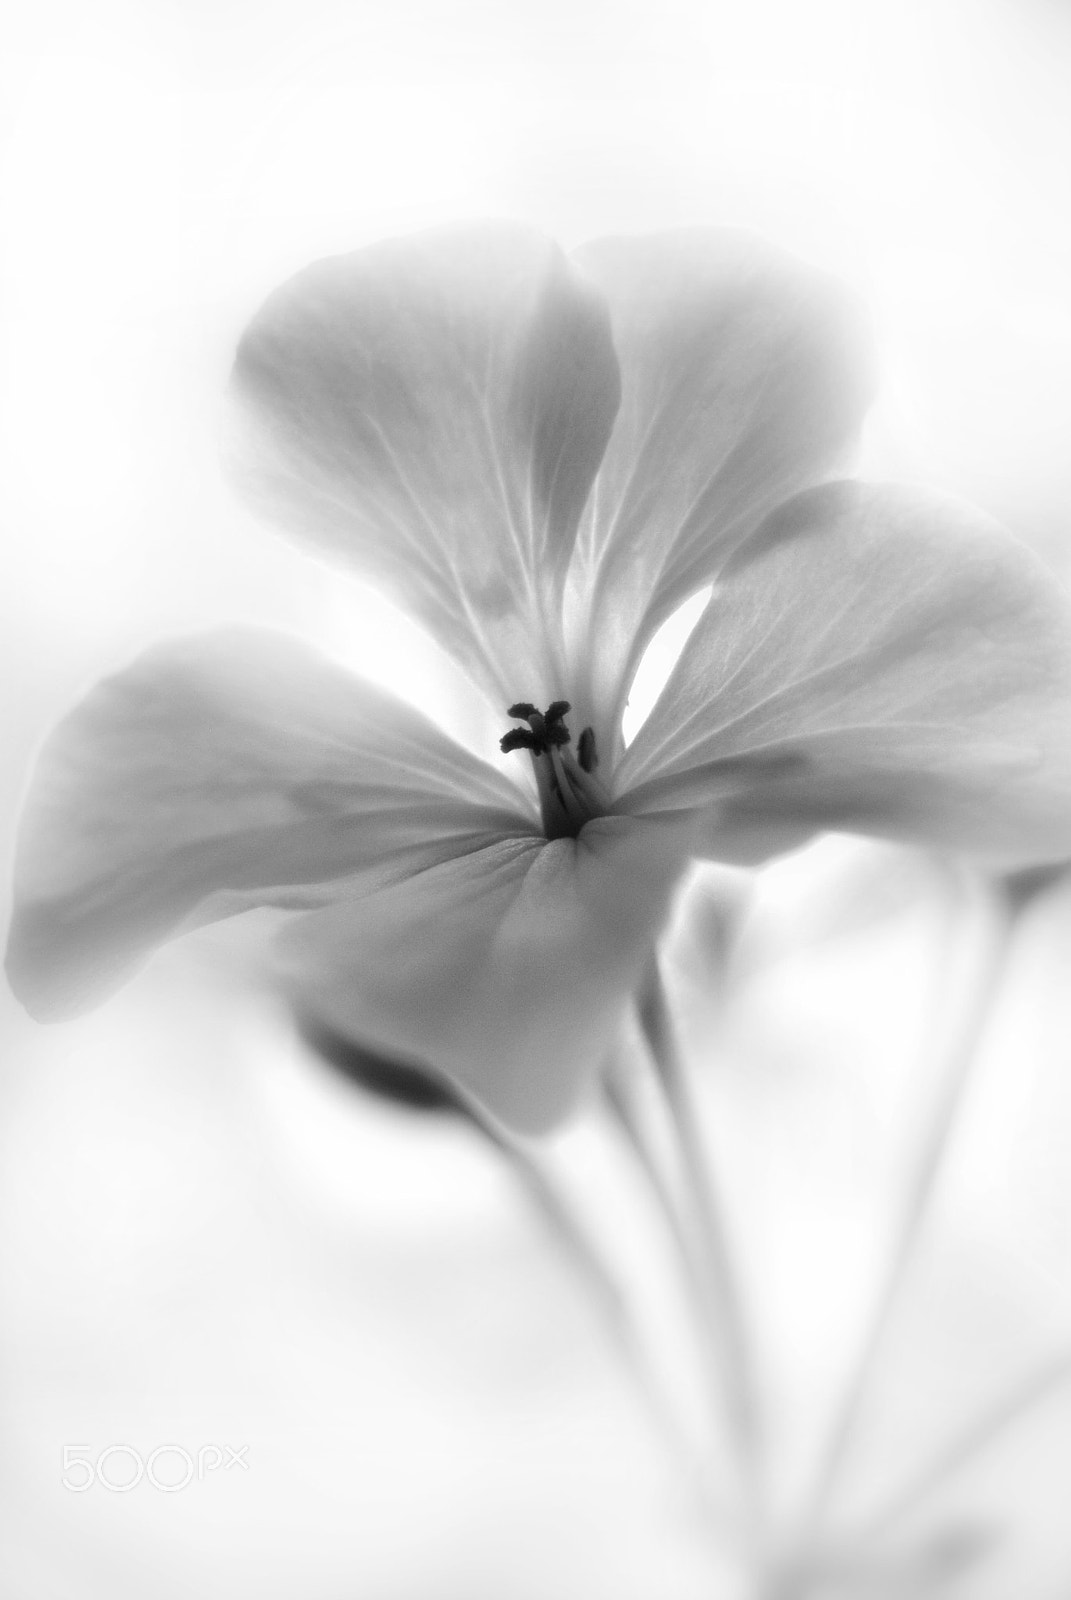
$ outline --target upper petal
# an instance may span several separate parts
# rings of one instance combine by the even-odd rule
[[[13,990],[42,1019],[71,1015],[118,985],[153,946],[186,927],[258,905],[309,907],[346,885],[398,877],[505,834],[535,832],[520,791],[408,707],[283,635],[241,630],[163,644],[93,689],[47,740],[29,788],[16,852],[15,907],[6,965]]]
[[[792,494],[830,474],[854,439],[874,388],[870,342],[860,308],[843,286],[744,232],[695,229],[641,238],[607,239],[586,245],[575,258],[607,298],[622,379],[622,404],[580,538],[584,585],[593,588],[593,699],[615,725],[643,647],[674,607],[713,578],[730,555],[768,513]],[[581,604],[576,609],[585,644],[590,622]]]
[[[513,1129],[539,1133],[560,1120],[600,1068],[663,922],[672,890],[687,858],[692,828],[660,819],[605,817],[588,824],[577,839],[500,842],[296,921],[283,937],[283,969],[303,1008],[389,1058],[435,1068]]]
[[[1032,554],[981,513],[927,490],[842,483],[806,491],[777,512],[726,568],[660,699],[628,751],[619,777],[626,810],[709,805],[709,853],[737,860],[752,844],[813,829],[844,829],[926,842],[1017,863],[1071,856],[1071,608],[1064,593]]]
[[[372,580],[418,617],[502,706],[520,698],[543,701],[563,693],[556,653],[561,591],[579,520],[619,404],[619,380],[605,304],[553,243],[521,225],[485,224],[441,229],[316,263],[277,291],[253,320],[238,349],[232,384],[241,408],[234,450],[237,478],[266,517]]]

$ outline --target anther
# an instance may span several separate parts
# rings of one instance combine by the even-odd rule
[[[588,726],[581,733],[577,747],[577,755],[580,766],[585,773],[593,773],[598,764],[594,731],[592,727]]]
[[[509,753],[518,749],[528,749],[534,751],[538,748],[536,736],[530,729],[520,728],[513,728],[500,738],[500,748],[503,753]]]

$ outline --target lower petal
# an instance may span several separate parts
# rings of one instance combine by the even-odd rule
[[[283,979],[304,1011],[392,1058],[434,1068],[506,1125],[525,1134],[545,1131],[564,1116],[599,1069],[668,911],[670,896],[687,858],[692,830],[679,822],[614,817],[591,822],[575,840],[501,842],[434,867],[369,895],[302,918],[287,931],[279,948]]]
[[[41,1020],[58,1020],[84,1009],[118,986],[156,945],[189,927],[258,906],[307,909],[336,897],[341,888],[403,876],[504,835],[536,833],[520,792],[505,777],[440,733],[425,717],[284,635],[235,629],[159,645],[95,688],[49,736],[30,784],[16,850],[14,912],[6,964],[17,997]]]

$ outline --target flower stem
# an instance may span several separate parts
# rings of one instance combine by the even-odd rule
[[[953,1133],[979,1046],[994,1007],[1007,954],[1014,918],[1006,903],[993,896],[985,906],[981,943],[968,999],[947,1055],[933,1111],[921,1138],[884,1277],[870,1315],[852,1374],[845,1390],[817,1474],[805,1519],[813,1536],[821,1522],[855,1440],[858,1424],[885,1344]]]
[[[653,962],[639,1000],[639,1017],[675,1135],[698,1251],[687,1251],[686,1260],[696,1262],[704,1324],[719,1363],[720,1401],[739,1469],[745,1522],[754,1543],[761,1539],[764,1511],[761,1435],[750,1339],[721,1204],[700,1130],[699,1116],[676,1038],[658,966]]]
[[[608,1107],[648,1185],[673,1241],[692,1298],[699,1304],[703,1300],[702,1273],[694,1240],[684,1224],[676,1197],[651,1145],[636,1106],[621,1073],[612,1069],[605,1076],[603,1086]]]
[[[715,1406],[718,1427],[722,1421],[723,1370],[719,1350],[718,1329],[712,1324],[703,1263],[696,1238],[685,1224],[677,1197],[656,1156],[633,1099],[621,1074],[612,1067],[604,1077],[604,1094],[611,1115],[652,1194],[656,1207],[669,1233],[681,1271],[688,1305],[695,1319],[694,1327],[698,1330],[698,1351]]]
[[[470,1108],[470,1115],[477,1128],[504,1157],[550,1231],[589,1288],[621,1358],[636,1385],[652,1425],[662,1439],[670,1455],[683,1464],[688,1477],[698,1485],[701,1476],[694,1451],[640,1341],[622,1289],[568,1197],[534,1153]]]

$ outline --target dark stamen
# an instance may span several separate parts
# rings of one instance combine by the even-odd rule
[[[499,740],[503,754],[525,748],[531,755],[545,833],[548,840],[578,837],[588,820],[607,813],[611,798],[593,774],[597,761],[595,734],[590,726],[584,729],[575,755],[562,747],[571,744],[571,736],[564,719],[571,709],[570,702],[556,699],[541,713],[530,702],[516,702],[507,714],[525,720],[529,726],[512,728]]]
[[[539,744],[534,733],[528,729],[522,728],[515,728],[508,731],[500,740],[500,748],[503,753],[509,753],[518,749],[527,749],[538,752]]]
[[[500,747],[505,753],[522,748],[529,749],[538,755],[547,753],[552,747],[560,747],[570,743],[571,735],[563,720],[570,709],[569,701],[559,700],[552,703],[545,713],[541,713],[529,702],[517,702],[506,713],[512,717],[524,718],[530,725],[530,731],[523,729],[511,729],[500,741]]]

